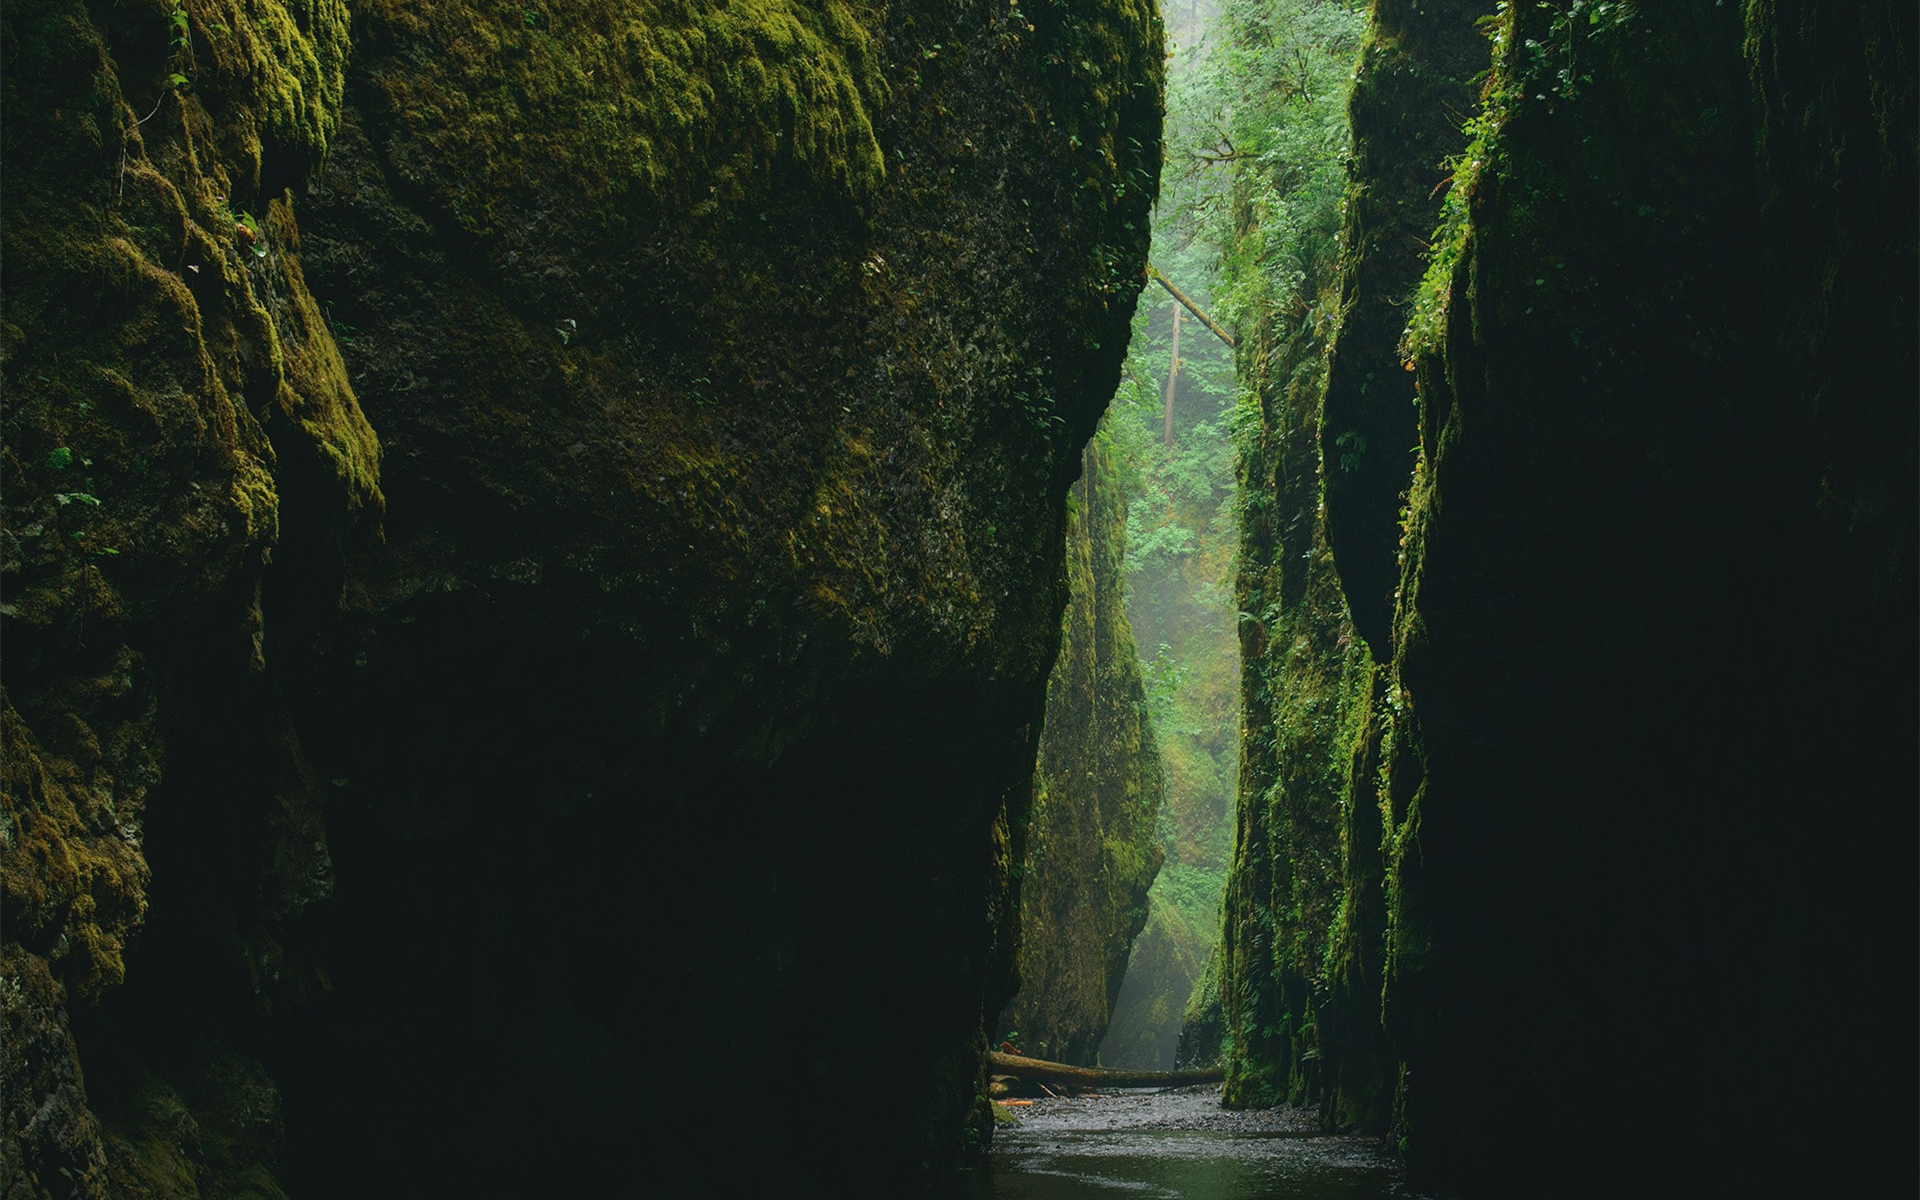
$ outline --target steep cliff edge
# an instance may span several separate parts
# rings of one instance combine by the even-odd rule
[[[1018,1032],[1021,1051],[1058,1062],[1093,1065],[1115,1007],[1134,941],[1148,920],[1148,892],[1164,859],[1157,832],[1164,785],[1123,591],[1128,500],[1104,431],[1088,444],[1073,492],[1067,556],[1070,597],[1059,655],[1048,683],[1045,722],[1039,743],[1033,802],[1021,887],[1019,966],[1021,988],[1001,1018],[1001,1027]]]
[[[872,1135],[883,1173],[951,1161],[978,1127],[981,1027],[1011,994],[1012,876],[1063,601],[1064,498],[1123,353],[1158,166],[1159,22],[1136,3],[917,6],[630,4],[356,6],[269,5],[7,6],[7,264],[7,935],[9,1035],[7,1185],[164,1196],[245,1187],[315,1194],[649,1185],[664,1193],[720,1190],[764,1174],[803,1188],[832,1145],[828,1058],[849,1044],[881,1044],[905,1067]],[[743,1077],[762,1078],[751,1158],[719,1116]]]
[[[1323,1101],[1332,1122],[1386,1123],[1420,1183],[1480,1195],[1617,1195],[1657,1177],[1667,1189],[1713,1194],[1904,1193],[1914,1188],[1916,661],[1916,324],[1915,16],[1892,7],[1507,4],[1488,22],[1493,64],[1443,166],[1425,137],[1435,96],[1460,86],[1465,11],[1379,3],[1356,85],[1343,309],[1318,436],[1325,525],[1357,631],[1382,656],[1367,697],[1316,681],[1313,665],[1250,668],[1250,688],[1276,684],[1315,701],[1355,703],[1346,781],[1282,786],[1271,812],[1243,811],[1226,937],[1258,952],[1229,963],[1220,985],[1237,1052],[1228,1091],[1258,1083]],[[1364,462],[1409,378],[1417,391],[1418,455],[1398,484]],[[1315,496],[1297,470],[1266,489],[1302,514],[1253,565],[1274,564],[1283,601]],[[1251,697],[1248,770],[1325,719],[1301,706],[1268,722]],[[1288,936],[1326,950],[1318,982],[1289,1003]],[[1401,234],[1445,197],[1416,288]],[[1262,902],[1311,869],[1320,872],[1291,913]],[[1339,831],[1301,848],[1296,812]],[[1397,555],[1398,590],[1381,594],[1386,549]],[[1385,306],[1401,306],[1405,337],[1388,339]]]
[[[1911,1191],[1915,982],[1916,472],[1914,13],[1900,8],[1760,5],[1710,9],[1511,6],[1499,22],[1486,112],[1454,178],[1460,205],[1413,327],[1423,435],[1396,620],[1389,767],[1387,1025],[1405,1049],[1407,1134],[1416,1167],[1487,1195],[1608,1190],[1658,1161],[1688,1190]],[[1496,1145],[1467,1113],[1498,1108],[1512,1118]],[[1687,1100],[1649,1115],[1634,1108],[1648,1094]]]

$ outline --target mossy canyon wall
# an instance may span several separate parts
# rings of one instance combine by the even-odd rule
[[[766,1181],[804,1192],[839,1144],[835,1055],[875,1047],[897,1064],[887,1102],[864,1115],[863,1170],[905,1174],[956,1160],[981,1133],[982,1029],[1011,997],[1016,885],[1046,678],[1060,637],[1067,491],[1119,370],[1159,167],[1159,18],[1129,0],[935,4],[567,2],[518,5],[186,1],[101,6],[9,0],[1,10],[8,189],[5,223],[5,1074],[0,1169],[8,1195],[723,1193]]]
[[[1128,502],[1105,429],[1087,445],[1081,477],[1072,490],[1067,559],[1070,595],[1059,656],[1049,680],[1020,892],[1019,991],[1000,1019],[1002,1031],[1017,1035],[1021,1052],[1055,1061],[1093,1065],[1114,1011],[1135,939],[1148,921],[1148,892],[1164,858],[1156,831],[1165,787],[1126,606],[1124,568]]]
[[[1323,389],[1268,389],[1257,477],[1279,514],[1250,518],[1241,589],[1281,619],[1245,629],[1249,700],[1241,827],[1224,934],[1231,1096],[1318,1099],[1330,1123],[1392,1131],[1418,1183],[1473,1195],[1912,1193],[1915,1185],[1917,688],[1916,283],[1916,14],[1902,5],[1417,4],[1377,0],[1356,78],[1340,311]],[[1318,421],[1319,463],[1289,470],[1286,454]],[[1320,593],[1329,560],[1343,588]]]

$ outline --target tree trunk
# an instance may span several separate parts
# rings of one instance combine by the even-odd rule
[[[1171,448],[1175,442],[1174,431],[1173,408],[1180,362],[1179,354],[1182,313],[1181,306],[1176,303],[1172,308],[1172,351],[1164,404],[1164,444]]]

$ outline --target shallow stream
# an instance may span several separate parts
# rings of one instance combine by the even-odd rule
[[[1310,1114],[1294,1108],[1235,1113],[1219,1107],[1217,1084],[1173,1090],[1114,1090],[1098,1096],[1038,1100],[1014,1110],[1021,1123],[997,1129],[990,1164],[965,1173],[932,1195],[935,1200],[1104,1200],[1117,1197],[1176,1198],[1183,1200],[1380,1200],[1411,1197],[1397,1168],[1372,1139],[1320,1136]]]

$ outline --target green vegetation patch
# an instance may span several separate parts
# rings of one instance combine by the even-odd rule
[[[1377,886],[1371,762],[1365,751],[1375,669],[1351,622],[1326,531],[1325,473],[1356,468],[1369,449],[1363,437],[1327,438],[1343,458],[1323,461],[1321,418],[1327,343],[1340,305],[1339,257],[1348,134],[1346,104],[1363,22],[1355,6],[1311,0],[1242,0],[1225,5],[1215,43],[1189,82],[1194,117],[1170,141],[1181,161],[1186,231],[1217,263],[1216,309],[1236,331],[1239,397],[1230,420],[1240,493],[1233,614],[1240,644],[1242,724],[1234,842],[1216,956],[1189,1012],[1186,1053],[1201,1057],[1225,1042],[1228,1104],[1322,1103],[1345,1093],[1339,1067],[1367,1032],[1346,1014],[1371,1011],[1364,984],[1367,947],[1379,939],[1377,907],[1364,900]],[[1362,1105],[1348,1105],[1350,1124],[1379,1124]]]
[[[884,173],[872,115],[886,97],[869,30],[873,19],[839,0],[813,5],[777,0],[651,0],[645,4],[587,0],[493,4],[388,2],[365,8],[371,78],[391,131],[389,153],[409,181],[428,190],[471,233],[493,232],[555,202],[607,225],[664,203],[701,209],[729,203],[781,172],[790,172],[841,198],[864,198]]]

